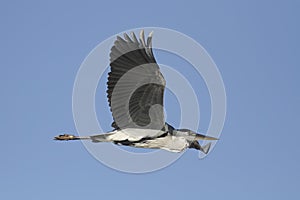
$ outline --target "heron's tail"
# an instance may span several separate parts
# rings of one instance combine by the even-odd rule
[[[54,140],[66,141],[71,140],[88,140],[92,138],[89,136],[78,136],[66,134],[62,134],[64,135],[59,135],[55,137],[54,136]]]
[[[209,151],[211,146],[211,142],[203,146],[200,146],[200,151],[201,151],[205,154],[207,154]]]

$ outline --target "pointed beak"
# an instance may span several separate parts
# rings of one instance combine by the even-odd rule
[[[216,138],[204,135],[200,134],[197,133],[195,137],[196,140],[218,140],[220,139]]]

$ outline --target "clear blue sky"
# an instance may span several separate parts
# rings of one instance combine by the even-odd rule
[[[299,127],[300,117],[300,97],[299,90],[300,56],[299,1],[200,1],[176,3],[152,0],[154,1],[112,1],[105,3],[98,1],[53,1],[45,3],[38,1],[0,1],[0,56],[1,125],[0,156],[0,199],[73,199],[235,199],[299,199],[300,171]],[[122,173],[106,167],[92,157],[80,142],[65,144],[54,142],[51,137],[63,131],[76,132],[72,114],[72,91],[75,77],[81,63],[88,53],[100,42],[112,35],[125,30],[144,26],[158,26],[178,30],[192,37],[204,46],[216,63],[223,77],[227,93],[228,106],[226,123],[220,141],[207,158],[199,161],[197,151],[188,151],[180,159],[170,166],[157,172],[139,175]],[[105,91],[100,90],[96,97],[105,103]],[[157,55],[166,64],[172,65],[172,60],[165,59],[164,54]],[[110,118],[100,122],[109,130]]]

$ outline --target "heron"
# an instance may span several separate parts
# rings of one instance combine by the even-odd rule
[[[164,108],[164,94],[166,82],[153,54],[152,45],[153,32],[151,32],[145,40],[144,30],[141,30],[138,39],[133,31],[129,34],[125,33],[123,37],[117,36],[110,52],[110,72],[108,73],[107,92],[108,103],[113,116],[112,131],[106,133],[96,134],[88,136],[77,136],[69,134],[58,135],[53,139],[62,141],[77,140],[89,140],[96,143],[105,142],[111,142],[117,145],[124,145],[138,148],[161,149],[173,152],[181,152],[189,148],[199,150],[205,154],[209,152],[212,141],[201,147],[199,140],[219,140],[217,138],[198,133],[188,129],[176,129],[165,121]]]

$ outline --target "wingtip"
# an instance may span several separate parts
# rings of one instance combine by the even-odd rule
[[[129,42],[132,42],[131,38],[129,37],[127,33],[124,33],[123,35],[125,40]]]
[[[153,31],[151,31],[148,36],[147,41],[147,46],[148,48],[152,48],[152,43]]]
[[[201,151],[205,154],[208,154],[209,151],[211,146],[211,142],[201,147]]]
[[[143,28],[140,32],[140,39],[144,38],[144,31]]]
[[[146,47],[145,38],[144,34],[144,30],[142,29],[140,32],[140,42],[142,43],[143,47]]]
[[[150,38],[154,37],[153,36],[153,31],[151,31],[148,36]]]
[[[137,37],[136,36],[134,32],[132,30],[131,35],[131,36],[134,42],[137,43],[138,43]]]

